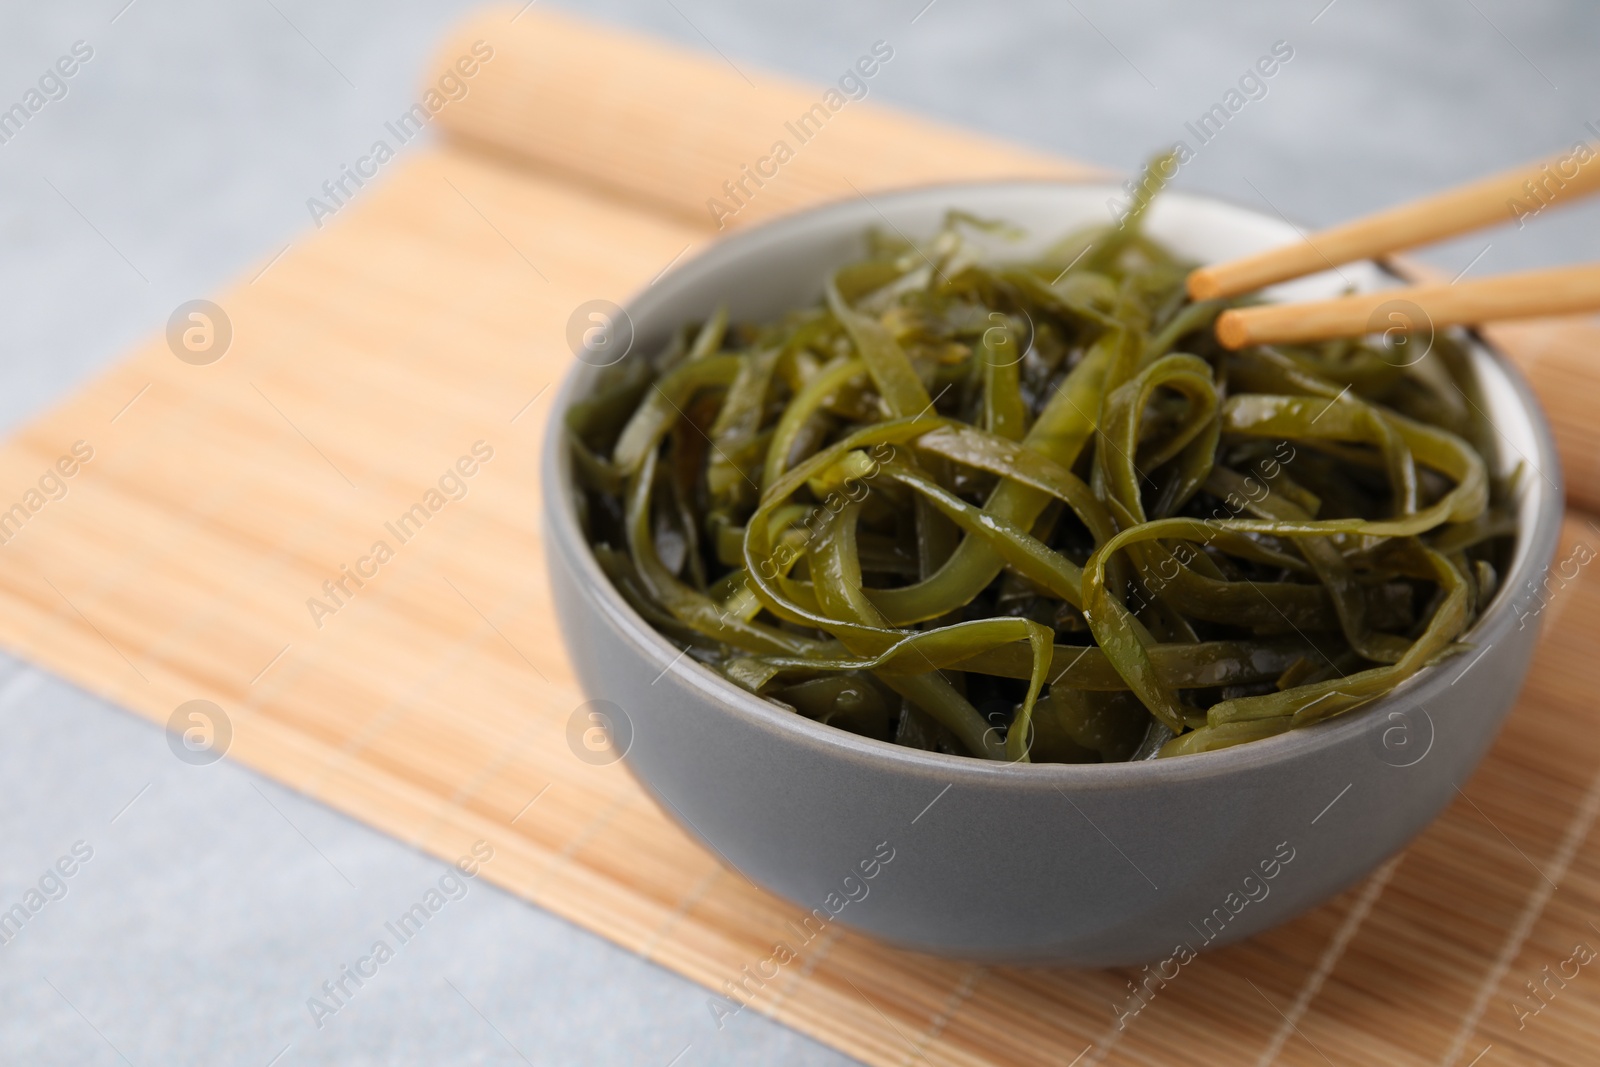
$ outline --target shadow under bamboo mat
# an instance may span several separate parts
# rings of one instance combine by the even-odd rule
[[[408,150],[314,231],[218,300],[233,324],[232,346],[218,363],[190,366],[153,340],[0,448],[0,509],[22,504],[21,528],[0,527],[0,639],[9,649],[162,724],[188,699],[214,700],[233,724],[229,756],[445,860],[485,838],[498,850],[485,878],[715,990],[761,959],[800,909],[750,887],[664,818],[621,767],[582,763],[566,743],[567,720],[581,702],[553,624],[537,518],[539,445],[554,383],[572,359],[564,337],[571,310],[593,297],[620,300],[715,234],[703,203],[821,98],[822,89],[788,84],[562,17],[506,9],[474,20],[440,52],[440,71],[483,41],[495,50],[433,119],[445,137]],[[1451,808],[1406,851],[1348,893],[1292,923],[1189,964],[1122,1028],[1112,1013],[1140,972],[982,968],[917,956],[833,929],[764,987],[750,1006],[872,1064],[1589,1063],[1600,1022],[1600,976],[1548,982],[1580,945],[1600,946],[1600,857],[1590,837],[1600,804],[1599,587],[1587,566],[1600,532],[1584,513],[1571,512],[1559,558],[1570,562],[1530,604],[1548,633],[1526,692],[1491,754]],[[931,180],[1084,173],[1084,169],[853,100],[737,213],[739,225],[821,199]],[[1590,324],[1528,323],[1501,336],[1551,404],[1578,503],[1600,499],[1588,407],[1599,394]],[[306,605],[381,541],[393,554],[320,619]],[[81,461],[60,500],[28,493],[77,441]],[[427,494],[473,448],[462,499]],[[418,503],[429,517],[402,539],[389,528]]]

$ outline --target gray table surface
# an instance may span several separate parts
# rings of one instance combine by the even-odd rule
[[[178,762],[155,726],[25,664],[0,658],[0,905],[10,906],[79,840],[94,854],[0,956],[0,1062],[38,1064],[516,1064],[844,1064],[852,1061],[751,1012],[717,1032],[699,988],[482,883],[319,1030],[305,1004],[351,947],[439,876],[441,864],[228,762],[201,769]],[[893,42],[897,57],[872,84],[875,98],[1124,170],[1185,132],[1274,42],[1288,41],[1295,56],[1182,172],[1179,182],[1319,225],[1600,135],[1600,69],[1593,63],[1600,10],[1590,4],[1503,0],[1182,2],[903,0],[886,3],[735,4],[731,0],[600,0],[568,6],[754,67],[827,81],[877,38]],[[94,56],[0,153],[0,426],[16,427],[159,328],[179,302],[216,292],[306,228],[305,198],[411,96],[434,42],[470,5],[459,0],[227,0],[70,0],[48,4],[9,0],[0,11],[0,108],[8,107],[80,39]],[[1600,209],[1578,207],[1454,242],[1429,253],[1436,264],[1477,274],[1592,258]]]

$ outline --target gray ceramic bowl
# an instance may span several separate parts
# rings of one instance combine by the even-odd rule
[[[1520,479],[1523,536],[1499,597],[1469,636],[1476,650],[1425,670],[1378,703],[1321,725],[1215,753],[1131,765],[1012,765],[907,750],[815,723],[747,693],[684,655],[634,613],[604,577],[580,532],[559,413],[593,386],[596,369],[579,363],[564,383],[546,446],[543,480],[548,559],[561,626],[585,693],[611,705],[628,766],[668,813],[747,878],[793,902],[791,947],[832,922],[930,953],[994,962],[1105,965],[1151,962],[1239,940],[1290,918],[1348,887],[1419,833],[1469,777],[1513,703],[1530,661],[1538,626],[1520,621],[1515,601],[1541,577],[1554,552],[1562,509],[1557,460],[1548,427],[1521,378],[1481,347],[1475,352],[1509,464],[1522,459],[1543,475]],[[627,309],[638,337],[633,352],[650,351],[672,330],[728,301],[735,318],[762,319],[819,297],[824,274],[862,251],[862,234],[886,223],[919,240],[931,234],[951,206],[1018,224],[1040,245],[1088,222],[1104,220],[1115,186],[1019,182],[926,188],[823,206],[726,239],[640,292]],[[1152,208],[1148,231],[1180,252],[1206,262],[1222,260],[1295,239],[1288,223],[1230,204],[1169,191]],[[1283,296],[1331,295],[1350,282],[1367,289],[1393,283],[1377,266],[1359,264],[1278,289]]]

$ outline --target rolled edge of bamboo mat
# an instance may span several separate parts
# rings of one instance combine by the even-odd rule
[[[864,88],[855,100],[835,86],[808,86],[736,67],[727,59],[682,50],[649,38],[546,11],[502,7],[482,11],[449,37],[433,63],[423,91],[440,92],[441,79],[452,77],[467,86],[466,95],[442,103],[434,118],[444,137],[594,186],[714,230],[730,229],[827,200],[916,184],[1009,178],[1088,178],[1106,173],[884,107],[873,99],[884,76],[893,74],[895,42],[862,40],[859,49],[861,70],[840,68]],[[494,50],[488,61],[477,62],[486,47]]]

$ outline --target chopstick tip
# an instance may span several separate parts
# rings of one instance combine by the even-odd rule
[[[1231,309],[1222,313],[1217,319],[1215,325],[1215,333],[1219,342],[1228,350],[1236,350],[1250,343],[1250,329],[1244,316],[1237,309]]]
[[[1209,268],[1200,268],[1191,272],[1187,279],[1187,290],[1190,298],[1197,301],[1213,299],[1221,295],[1221,287],[1213,271]]]

